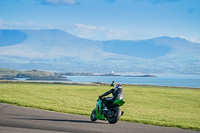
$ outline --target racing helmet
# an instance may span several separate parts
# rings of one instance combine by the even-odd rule
[[[122,85],[118,84],[115,86],[115,89],[121,88],[122,90]]]

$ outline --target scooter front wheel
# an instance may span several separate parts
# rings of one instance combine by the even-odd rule
[[[96,110],[95,108],[92,112],[90,117],[91,121],[96,121],[97,120],[96,115]]]

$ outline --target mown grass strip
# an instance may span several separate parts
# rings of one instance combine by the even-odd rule
[[[185,89],[169,87],[149,86],[141,86],[123,85],[124,90],[125,98],[126,103],[121,108],[125,113],[120,119],[120,120],[139,123],[155,125],[171,127],[184,128],[182,129],[200,130],[200,89]],[[17,83],[0,83],[0,103],[6,103],[21,106],[40,109],[49,110],[59,112],[90,116],[91,111],[95,108],[97,97],[112,88],[109,86],[99,86],[73,85],[51,84]]]

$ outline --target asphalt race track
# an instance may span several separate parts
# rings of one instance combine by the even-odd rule
[[[67,132],[76,133],[95,133],[101,132],[116,133],[200,133],[197,131],[195,131],[180,129],[163,127],[147,125],[124,122],[121,122],[121,121],[115,124],[110,124],[106,121],[101,121],[99,120],[95,122],[91,122],[89,117],[73,115],[48,111],[44,111],[40,110],[21,107],[5,104],[0,103],[0,133],[55,133]]]

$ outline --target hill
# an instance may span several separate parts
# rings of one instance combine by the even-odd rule
[[[9,69],[4,69],[0,68],[0,80],[15,80],[15,78],[26,78],[28,80],[57,80],[62,81],[60,80],[65,80],[67,81],[68,79],[64,77],[63,78],[60,74],[51,72],[43,71],[33,70],[21,71]]]
[[[99,41],[95,41],[77,37],[61,30],[0,30],[0,68],[23,69],[32,69],[56,71],[79,72],[104,72],[104,73],[113,71],[118,72],[138,72],[148,74],[188,74],[200,74],[200,44],[187,41],[187,40],[180,38],[162,37],[144,40],[121,40]]]

